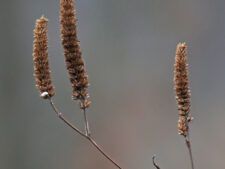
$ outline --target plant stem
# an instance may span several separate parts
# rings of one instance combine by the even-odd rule
[[[112,162],[117,168],[122,169],[124,168],[120,167],[120,165],[116,162],[102,149],[95,141],[92,137],[89,136],[87,137],[88,139],[92,144],[92,145],[96,147],[99,151],[100,152],[111,162]]]
[[[85,134],[75,126],[69,122],[66,118],[63,117],[62,113],[60,113],[54,104],[52,100],[53,99],[49,99],[51,107],[52,107],[58,117],[70,127],[80,135],[88,140],[89,140],[90,143],[104,156],[113,164],[118,168],[121,169],[123,169],[116,161],[111,158],[113,157],[111,157],[102,149],[90,135],[87,135]]]
[[[84,108],[83,110],[85,125],[85,131],[87,136],[90,136],[91,134],[88,121],[87,119],[86,108]]]
[[[155,162],[155,156],[156,158],[155,154],[152,158],[153,165],[157,168],[155,169],[160,169],[160,168]]]
[[[192,169],[194,169],[194,165],[192,152],[190,140],[189,136],[189,132],[186,138],[185,136],[185,142],[189,152],[190,162],[191,160],[191,165]]]
[[[71,124],[68,120],[63,117],[61,112],[58,111],[58,110],[51,99],[50,100],[50,104],[53,109],[58,117],[63,121],[70,127],[74,130],[79,134],[84,137],[86,137],[86,135],[80,130],[76,127]]]

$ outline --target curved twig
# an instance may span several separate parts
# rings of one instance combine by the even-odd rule
[[[155,169],[160,169],[160,168],[155,162],[156,155],[155,157],[155,154],[152,158],[153,165],[157,168]]]

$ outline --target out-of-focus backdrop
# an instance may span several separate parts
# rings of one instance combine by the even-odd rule
[[[174,97],[173,84],[173,69],[175,51],[177,43],[184,41],[188,44],[190,80],[192,108],[191,112],[195,119],[191,125],[191,138],[196,169],[224,168],[225,164],[225,89],[225,19],[225,1],[219,0],[171,0],[167,1],[159,0],[76,0],[79,34],[84,59],[85,59],[91,85],[89,91],[92,104],[88,112],[88,116],[93,136],[102,147],[110,154],[126,169],[153,169],[151,159],[153,155],[157,155],[157,161],[163,169],[191,169],[187,150],[182,137],[177,134],[177,123],[178,113]],[[77,103],[71,100],[71,88],[65,67],[60,38],[59,11],[59,0],[1,0],[0,11],[0,141],[0,169],[114,169],[115,167],[109,162],[84,139],[75,133],[56,117],[46,100],[40,99],[39,94],[35,87],[35,81],[33,75],[32,45],[35,20],[43,14],[49,19],[49,56],[53,80],[56,90],[55,103],[68,119],[82,129],[83,125],[82,114],[77,107]]]

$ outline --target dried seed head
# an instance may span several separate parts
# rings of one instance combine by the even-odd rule
[[[60,12],[61,12],[60,19],[61,26],[62,44],[63,45],[66,64],[67,69],[69,74],[73,92],[72,96],[74,100],[80,100],[81,102],[86,101],[89,96],[86,90],[89,86],[88,77],[87,73],[86,73],[84,61],[82,57],[82,54],[77,34],[76,18],[75,13],[74,3],[73,0],[60,0],[61,9]]]
[[[178,133],[186,137],[188,133],[188,123],[193,119],[190,114],[190,94],[188,77],[188,73],[187,54],[187,48],[185,43],[179,43],[177,46],[176,54],[175,59],[175,64],[174,79],[175,87],[176,99],[178,106],[179,114],[180,116],[178,122]]]
[[[47,28],[48,20],[43,16],[38,20],[36,21],[36,25],[34,31],[33,53],[34,69],[34,74],[36,81],[36,86],[40,92],[40,97],[44,98],[45,99],[49,98],[55,95],[54,86],[52,85],[52,81],[51,81],[49,64],[48,59],[48,45],[47,32]]]
[[[79,105],[80,109],[85,109],[89,107],[91,103],[90,101],[85,100],[84,102],[80,102]]]
[[[180,116],[178,120],[178,134],[182,135],[187,136],[188,132],[188,124],[186,119],[185,116]]]

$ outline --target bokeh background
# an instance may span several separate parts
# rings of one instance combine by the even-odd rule
[[[155,153],[162,169],[191,169],[187,150],[182,137],[177,134],[177,119],[178,115],[173,88],[173,69],[175,51],[177,43],[185,41],[188,45],[189,59],[190,82],[192,94],[192,114],[195,119],[191,125],[191,138],[196,169],[224,168],[225,164],[225,89],[225,55],[225,0],[171,0],[167,1],[159,0],[76,0],[79,34],[82,49],[91,85],[89,90],[92,103],[91,107],[88,111],[88,116],[93,136],[99,144],[121,164],[126,169],[153,169],[151,158]],[[33,75],[32,45],[35,20],[43,14],[49,19],[49,57],[53,80],[56,90],[55,103],[65,116],[83,130],[83,123],[82,114],[77,107],[77,103],[71,100],[71,88],[66,70],[60,42],[59,7],[59,0],[1,0],[0,11],[0,141],[0,169],[114,169],[115,167],[102,156],[95,148],[60,121],[50,107],[47,101],[39,98],[39,94],[35,87],[35,81]]]

